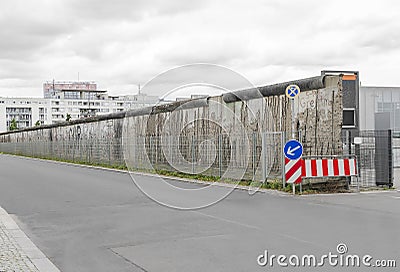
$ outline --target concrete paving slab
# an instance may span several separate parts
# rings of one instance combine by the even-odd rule
[[[19,227],[9,214],[0,206],[0,271],[12,271],[35,272],[58,272],[58,269],[36,246],[25,234]]]

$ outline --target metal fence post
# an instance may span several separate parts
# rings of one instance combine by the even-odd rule
[[[83,151],[84,153],[85,151],[85,161],[88,162],[89,162],[90,145],[89,143],[90,139],[89,136],[85,136],[88,138],[85,141],[85,145]]]
[[[108,163],[111,167],[111,150],[112,144],[111,140],[109,143],[106,139],[106,144],[108,144]]]
[[[150,164],[152,164],[155,169],[155,166],[153,164],[153,138],[150,134],[149,142],[150,154],[149,158],[150,162]],[[155,170],[157,170],[156,168]]]
[[[299,130],[297,134],[298,134],[298,138],[300,143],[302,143],[302,137],[301,139],[302,135],[301,130]],[[303,184],[302,179],[299,185],[300,189],[300,194],[302,194],[302,182]]]
[[[256,161],[256,135],[253,131],[253,143],[252,147],[253,153],[252,159],[253,173],[252,179],[253,181],[255,180],[256,166],[255,167]]]
[[[76,147],[76,141],[75,136],[72,140],[73,144],[72,145],[73,150],[72,159],[74,163],[75,161],[75,153],[76,149],[75,151]]]
[[[261,149],[261,154],[262,172],[262,183],[265,183],[267,176],[266,156],[266,133],[263,132],[262,134]]]
[[[169,163],[170,165],[174,163],[174,159],[173,161],[174,155],[172,155],[172,136],[170,135],[166,137],[168,137],[169,146],[168,147],[169,153],[169,157],[167,159],[167,164],[169,159],[170,161]]]
[[[360,173],[359,160],[358,162],[359,158],[360,157],[355,156],[356,162],[356,163],[357,179],[356,177],[357,181],[357,189],[359,193],[360,191]]]
[[[389,185],[387,186],[392,187],[393,185],[393,150],[392,148],[393,144],[392,144],[393,139],[392,130],[389,129],[388,132],[388,152],[389,176]]]
[[[222,175],[222,134],[219,134],[218,137],[218,152],[219,168],[219,176],[221,179]]]
[[[194,154],[194,147],[195,149],[194,142],[194,135],[192,135],[191,140],[192,138],[191,145],[191,151],[192,155],[191,153],[192,163],[192,174],[194,174],[195,170],[194,159],[195,161]]]
[[[158,147],[159,143],[159,137],[161,136],[157,135],[155,137],[155,162],[156,166],[158,163],[158,159],[159,145]]]
[[[281,162],[282,180],[283,186],[285,189],[286,185],[285,170],[285,159],[283,150],[284,146],[284,143],[286,138],[285,131],[282,131],[281,134],[281,148],[280,152],[281,156]]]
[[[357,164],[358,166],[358,161],[361,157],[361,145],[359,144],[355,144],[355,149],[354,147],[355,153],[355,155],[357,159]],[[361,179],[361,173],[362,172],[358,171],[358,179]],[[351,146],[351,143],[348,144]],[[350,153],[349,155],[351,155]],[[351,182],[351,179],[350,180]],[[358,183],[358,180],[357,181]]]
[[[351,142],[351,131],[346,130],[348,131],[346,131],[347,136],[346,139],[347,137],[346,141],[347,139],[348,153],[350,156],[352,153],[351,144],[352,140]]]

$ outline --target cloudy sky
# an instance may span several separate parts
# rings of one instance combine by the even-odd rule
[[[77,80],[79,74],[81,80],[96,81],[100,89],[106,89],[112,94],[132,94],[137,92],[137,84],[143,85],[163,71],[182,65],[199,62],[216,64],[228,67],[241,74],[257,86],[318,75],[322,69],[348,70],[360,70],[362,85],[400,86],[400,19],[400,2],[387,0],[373,1],[348,1],[340,0],[330,1],[312,0],[308,1],[268,0],[241,1],[231,0],[205,0],[201,1],[175,0],[115,0],[109,1],[91,0],[1,0],[0,7],[0,96],[42,96],[42,83],[47,80]]]

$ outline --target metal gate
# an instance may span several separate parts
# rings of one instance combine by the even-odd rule
[[[392,147],[393,139],[391,130],[371,130],[369,131],[362,131],[356,132],[344,131],[343,135],[343,151],[345,155],[356,155],[359,161],[360,178],[361,186],[366,187],[385,185],[390,187],[393,186],[393,152]]]

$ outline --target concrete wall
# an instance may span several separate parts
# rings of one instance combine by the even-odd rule
[[[276,85],[261,87],[262,90],[275,92],[273,96],[263,92],[266,97],[247,97],[245,101],[225,102],[224,96],[219,96],[175,103],[121,113],[102,116],[60,124],[0,134],[0,151],[40,157],[57,158],[66,160],[114,165],[123,165],[127,162],[129,168],[162,169],[198,173],[215,176],[221,176],[227,172],[231,172],[225,177],[238,178],[235,171],[243,173],[242,179],[263,179],[262,172],[277,176],[281,175],[282,149],[282,137],[274,132],[286,132],[284,141],[289,138],[291,131],[291,114],[290,102],[281,89],[292,82]],[[327,76],[317,79],[322,85],[316,89],[311,89],[315,80],[306,80],[301,93],[295,100],[295,111],[296,129],[300,131],[300,140],[304,143],[304,155],[317,155],[342,154],[341,132],[342,112],[342,88],[340,76]]]

